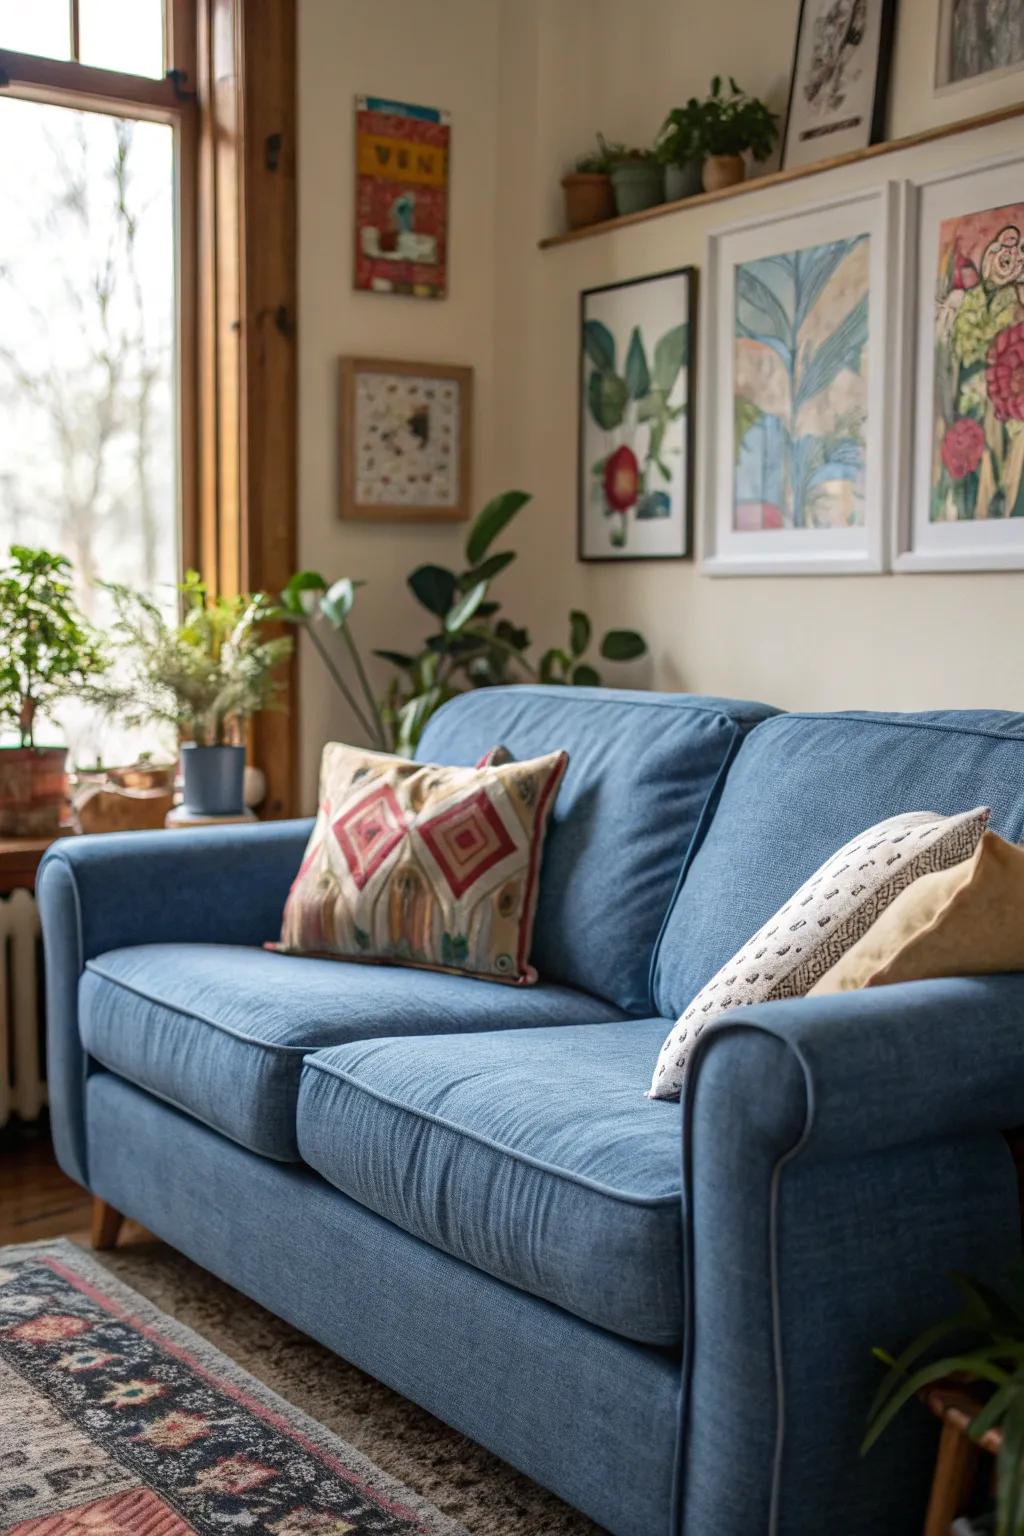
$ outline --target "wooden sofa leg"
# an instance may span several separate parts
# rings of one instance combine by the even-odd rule
[[[92,1220],[91,1239],[92,1247],[97,1250],[106,1250],[115,1247],[124,1219],[121,1213],[108,1203],[99,1197],[94,1196],[92,1208]]]

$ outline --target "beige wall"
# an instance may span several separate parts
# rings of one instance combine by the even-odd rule
[[[614,138],[650,139],[668,105],[702,89],[717,68],[782,106],[787,89],[798,0],[629,0],[395,0],[403,25],[393,29],[370,0],[301,0],[301,542],[304,561],[373,578],[363,629],[375,644],[399,644],[423,632],[400,584],[418,558],[455,559],[458,532],[340,527],[335,521],[334,357],[346,349],[472,362],[478,371],[477,500],[506,485],[519,484],[536,495],[516,530],[521,559],[502,584],[507,603],[545,645],[560,640],[568,607],[579,602],[602,624],[635,624],[652,641],[649,663],[621,671],[621,680],[758,697],[786,706],[910,708],[962,704],[1024,707],[1024,577],[1011,574],[722,579],[702,577],[691,562],[582,567],[575,559],[577,305],[579,289],[688,263],[704,266],[708,233],[721,224],[894,178],[964,164],[1020,146],[1021,124],[1011,123],[709,209],[679,214],[551,251],[537,251],[537,239],[561,225],[559,175],[598,126]],[[453,115],[451,299],[437,306],[351,293],[351,97],[359,89],[448,107]],[[903,0],[894,64],[891,131],[901,134],[1019,99],[1022,76],[932,97],[933,0]],[[306,779],[310,782],[320,742],[345,724],[309,667],[303,672]]]

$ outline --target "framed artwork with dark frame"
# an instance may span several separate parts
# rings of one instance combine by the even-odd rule
[[[586,290],[580,296],[578,463],[578,559],[588,561],[684,558],[692,555],[693,449],[692,370],[696,318],[696,269],[684,268]]]
[[[790,169],[864,149],[884,138],[889,69],[893,43],[896,0],[801,0],[801,5],[783,145],[782,167]]]
[[[467,519],[471,509],[472,403],[473,369],[465,366],[351,357],[340,358],[340,518],[372,521],[453,521]]]

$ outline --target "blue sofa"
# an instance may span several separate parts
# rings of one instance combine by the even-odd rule
[[[728,1016],[702,1034],[679,1106],[643,1096],[664,1033],[698,987],[829,854],[864,826],[903,809],[993,807],[993,827],[1015,841],[1024,837],[1024,717],[996,712],[892,716],[781,714],[761,705],[690,696],[518,687],[463,695],[432,719],[421,746],[424,759],[469,765],[500,741],[520,758],[563,747],[571,754],[545,852],[533,955],[543,979],[535,988],[268,954],[310,823],[63,840],[45,856],[38,885],[46,945],[50,1091],[56,1151],[66,1173],[233,1285],[537,1479],[618,1536],[907,1536],[918,1531],[935,1436],[927,1414],[909,1410],[863,1462],[857,1449],[877,1372],[870,1347],[898,1344],[951,1306],[950,1269],[993,1278],[1020,1250],[1017,1181],[1002,1131],[1024,1121],[1024,976],[944,980],[758,1006]]]

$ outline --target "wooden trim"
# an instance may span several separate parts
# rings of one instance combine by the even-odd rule
[[[339,417],[340,489],[339,516],[342,520],[419,522],[430,523],[467,520],[472,511],[473,368],[467,366],[348,356],[339,359]],[[460,418],[459,502],[454,506],[433,507],[402,504],[359,504],[356,500],[354,455],[352,451],[356,376],[360,373],[381,373],[455,380],[460,386]]]
[[[644,210],[542,239],[538,242],[540,249],[550,249],[626,228],[694,208],[705,206],[797,181],[843,167],[1024,117],[1024,102],[902,137],[807,165],[775,172],[712,192],[702,193],[688,199],[660,204]]]
[[[297,44],[296,0],[237,0],[242,142],[239,159],[240,259],[242,315],[238,416],[241,432],[239,563],[242,589],[280,592],[294,571],[297,557],[297,279],[296,108]],[[297,672],[294,656],[285,673],[281,704],[289,713],[262,713],[251,724],[252,759],[266,774],[268,792],[260,813],[269,818],[293,813],[297,780]]]
[[[69,0],[70,14],[69,19],[72,61],[80,61],[80,0]]]
[[[7,96],[46,102],[115,115],[124,115],[169,122],[181,113],[184,105],[172,80],[137,76],[87,65],[71,60],[57,60],[0,49],[0,87]]]

